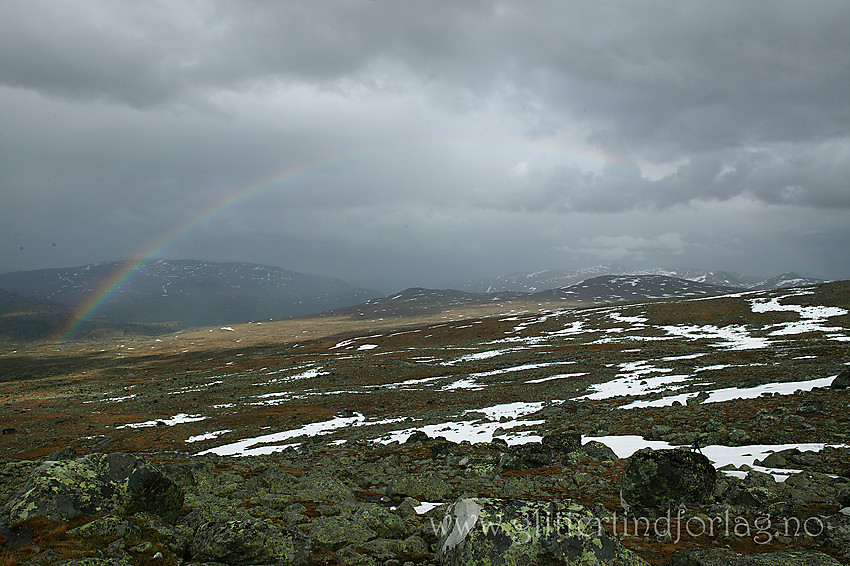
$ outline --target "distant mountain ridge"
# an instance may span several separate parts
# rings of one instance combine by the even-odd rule
[[[632,269],[616,264],[606,264],[575,270],[547,270],[536,272],[517,272],[490,278],[481,278],[457,283],[457,288],[464,291],[474,293],[515,292],[522,293],[532,293],[570,286],[594,277],[609,275],[660,275],[683,279],[701,283],[754,290],[763,290],[823,283],[823,280],[804,277],[793,272],[785,273],[769,279],[765,279],[733,272],[670,268]]]
[[[195,260],[157,260],[144,268],[113,294],[97,312],[99,318],[112,321],[160,323],[174,321],[187,326],[200,326],[301,315],[356,304],[382,295],[376,291],[355,288],[338,279],[303,274],[271,266],[248,263],[220,263]],[[96,263],[74,268],[22,271],[0,274],[0,288],[28,297],[54,302],[74,310],[85,304],[117,275],[133,266],[129,261]]]
[[[626,302],[683,297],[695,297],[721,295],[743,291],[744,288],[700,282],[664,275],[604,275],[585,280],[579,283],[565,287],[538,292],[530,296],[540,300],[558,300],[597,304],[606,303]]]
[[[519,273],[470,283],[460,290],[411,288],[386,298],[376,291],[353,287],[338,279],[303,274],[271,266],[249,263],[220,263],[195,260],[158,260],[148,265],[108,297],[103,306],[96,311],[96,318],[103,324],[129,323],[146,324],[175,323],[180,326],[203,326],[322,313],[366,317],[397,316],[431,313],[458,306],[481,305],[513,301],[563,301],[580,305],[639,301],[677,297],[711,296],[746,290],[760,290],[821,283],[789,272],[767,280],[719,271],[652,269],[630,274],[602,273],[608,271],[626,271],[620,266],[608,265],[573,271],[546,271],[534,273]],[[0,273],[0,288],[10,292],[3,295],[6,306],[14,305],[16,312],[4,314],[5,327],[14,329],[15,336],[29,338],[43,337],[69,321],[73,314],[122,274],[134,266],[130,261],[97,263],[73,268]],[[161,332],[167,329],[144,327],[143,332]],[[487,291],[471,292],[468,288],[485,286]]]
[[[680,297],[685,298],[712,296],[742,292],[744,288],[699,282],[662,275],[604,275],[590,278],[569,286],[532,293],[505,292],[487,293],[473,293],[450,289],[439,290],[420,288],[410,288],[388,297],[370,300],[362,304],[324,313],[331,315],[347,315],[359,318],[381,318],[428,314],[455,307],[517,302],[531,303],[564,302],[582,306],[628,302],[637,302]]]

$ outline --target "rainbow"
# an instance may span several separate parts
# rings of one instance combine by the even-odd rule
[[[337,154],[286,169],[210,203],[187,222],[178,225],[149,244],[107,279],[84,303],[80,305],[57,335],[57,341],[61,344],[73,338],[90,319],[106,304],[108,300],[148,266],[164,255],[167,250],[183,239],[194,230],[238,207],[247,201],[325,169],[368,158],[421,148],[454,146],[491,149],[498,148],[528,152],[529,150],[554,154],[588,166],[607,169],[629,177],[642,178],[631,163],[617,160],[602,151],[592,147],[572,146],[551,140],[535,140],[487,137],[483,138],[450,138],[396,146],[386,145]]]

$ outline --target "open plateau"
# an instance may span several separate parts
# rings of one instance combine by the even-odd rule
[[[427,308],[400,308],[429,294],[425,289],[311,316],[185,329],[152,337],[121,331],[94,333],[68,341],[4,342],[0,354],[0,446],[1,566],[63,564],[504,564],[813,565],[850,564],[850,281],[784,288],[641,300],[620,293],[619,301],[588,305],[559,292],[483,302],[456,299]]]

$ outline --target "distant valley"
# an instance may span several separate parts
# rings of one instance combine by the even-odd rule
[[[356,304],[381,295],[376,291],[355,288],[338,279],[303,274],[270,266],[247,263],[217,263],[193,260],[157,260],[132,276],[106,299],[94,315],[99,319],[108,321],[154,323],[176,322],[184,326],[200,326],[295,316]],[[75,312],[110,285],[115,276],[131,268],[131,262],[105,262],[73,268],[13,272],[0,275],[0,289],[23,296],[50,302],[57,308],[63,307]]]
[[[88,331],[98,333],[114,331],[153,335],[184,328],[276,319],[320,313],[326,316],[349,316],[361,319],[395,318],[416,315],[429,315],[460,307],[516,303],[531,304],[568,304],[580,306],[688,297],[713,296],[737,292],[817,284],[822,281],[788,273],[768,280],[722,271],[654,269],[628,274],[622,266],[608,265],[573,271],[550,271],[522,273],[458,283],[459,289],[410,288],[385,297],[376,291],[354,287],[339,279],[304,274],[271,266],[248,263],[219,263],[194,260],[157,260],[134,273],[134,264],[128,261],[99,263],[71,268],[0,273],[0,337],[22,341],[49,339],[70,323],[77,312],[98,301],[103,303],[92,311]]]

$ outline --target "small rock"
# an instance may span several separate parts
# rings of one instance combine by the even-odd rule
[[[652,426],[649,433],[646,438],[650,440],[660,440],[666,435],[670,434],[672,431],[672,427],[665,425],[659,425],[657,424]]]
[[[69,446],[62,450],[58,450],[53,452],[47,456],[46,460],[51,461],[67,460],[68,459],[76,458],[78,454],[75,448]]]
[[[709,393],[705,391],[700,391],[695,397],[691,397],[686,400],[686,405],[690,406],[702,403],[710,397]]]

